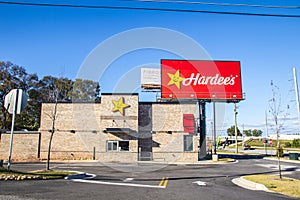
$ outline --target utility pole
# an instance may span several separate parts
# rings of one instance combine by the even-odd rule
[[[265,125],[266,133],[266,137],[269,137],[268,132],[268,122],[267,115],[267,111],[265,111]]]
[[[238,134],[237,127],[237,114],[238,114],[236,106],[236,102],[234,102],[234,113],[235,127],[235,141],[236,147],[235,152],[237,155],[238,151],[238,145],[237,138]]]
[[[299,130],[300,132],[300,112],[299,97],[299,93],[297,79],[296,68],[293,68],[294,82],[295,87],[296,99],[297,104],[298,118]]]
[[[243,149],[244,147],[244,140],[245,136],[244,131],[244,124],[241,126],[243,127],[242,132],[242,138],[243,136],[242,144]]]

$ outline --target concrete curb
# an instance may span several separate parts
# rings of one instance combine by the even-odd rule
[[[280,162],[297,163],[300,164],[300,159],[299,161],[295,160],[288,160],[280,159]],[[277,161],[277,157],[265,157],[262,159],[268,160]]]
[[[185,166],[193,166],[202,165],[219,164],[231,164],[237,162],[234,158],[232,161],[215,161],[209,160],[205,161],[193,162],[192,163],[188,162],[164,162],[148,161],[138,161],[137,164],[155,164],[168,165]]]
[[[243,178],[245,177],[238,177],[240,178],[236,178],[232,180],[233,183],[237,185],[246,189],[260,191],[273,192],[269,190],[265,185],[256,183],[251,181],[249,181],[245,179]]]

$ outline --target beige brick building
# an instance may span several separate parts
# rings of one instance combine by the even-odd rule
[[[57,106],[57,117],[55,121],[55,131],[52,144],[51,157],[53,159],[65,160],[80,159],[94,159],[104,162],[136,162],[140,160],[148,160],[168,162],[198,162],[198,155],[199,137],[194,126],[193,131],[185,132],[184,122],[184,114],[188,114],[196,117],[197,105],[194,103],[174,103],[152,102],[139,102],[139,98],[138,94],[102,94],[101,99],[101,103],[59,103]],[[47,155],[47,151],[52,123],[51,117],[53,114],[55,104],[51,103],[44,103],[42,106],[41,116],[40,139],[37,134],[19,135],[15,137],[14,142],[12,159],[18,160],[27,159],[36,159],[38,154],[40,159],[46,159]],[[2,139],[0,143],[0,159],[6,159],[8,150],[9,139],[9,135],[2,135]],[[40,152],[36,152],[39,148]]]

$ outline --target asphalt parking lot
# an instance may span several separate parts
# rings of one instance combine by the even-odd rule
[[[233,163],[223,164],[176,165],[148,164],[123,164],[117,163],[105,164],[97,162],[72,162],[51,163],[51,167],[56,170],[78,171],[86,174],[85,180],[81,177],[77,177],[67,180],[58,180],[14,181],[4,181],[0,182],[0,199],[102,199],[205,199],[290,199],[294,199],[280,194],[258,191],[247,190],[232,183],[232,179],[246,175],[266,173],[270,174],[277,173],[275,166],[277,162],[263,159],[244,159]],[[300,178],[300,164],[282,163],[285,176]],[[24,171],[41,169],[45,167],[44,163],[20,163],[12,165],[12,168]]]

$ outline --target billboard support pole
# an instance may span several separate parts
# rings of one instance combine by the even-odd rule
[[[214,150],[214,154],[216,154],[216,145],[217,147],[216,140],[216,110],[215,101],[213,98],[212,102],[213,106],[213,142],[214,146],[213,144]]]
[[[237,136],[238,138],[237,123],[237,116],[238,112],[237,111],[236,102],[234,102],[234,116],[235,130],[235,152],[237,155],[238,151],[238,143]]]
[[[202,157],[203,159],[206,155],[206,124],[205,107],[205,102],[204,102],[200,100],[198,101],[199,117],[198,129],[199,135],[199,156],[198,154],[199,161]]]

